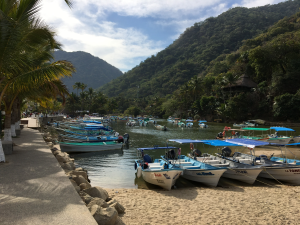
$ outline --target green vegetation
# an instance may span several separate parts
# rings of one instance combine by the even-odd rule
[[[0,99],[1,105],[5,111],[5,136],[4,140],[11,141],[11,126],[20,120],[22,103],[26,99],[41,103],[56,99],[59,95],[63,102],[68,93],[66,86],[58,79],[71,75],[75,70],[72,64],[66,61],[62,60],[50,63],[53,51],[61,48],[60,44],[55,40],[55,32],[46,25],[41,22],[37,15],[40,8],[40,0],[2,0],[0,6],[0,86],[1,92]],[[72,1],[64,1],[70,6]]]
[[[131,70],[100,88],[102,92],[110,97],[114,97],[121,95],[127,98],[135,98],[138,92],[139,99],[151,96],[160,97],[166,97],[166,95],[171,94],[194,76],[203,77],[208,73],[205,72],[210,66],[211,61],[216,59],[223,54],[227,54],[237,50],[242,45],[242,41],[247,39],[252,38],[266,30],[267,28],[286,16],[290,16],[297,12],[300,6],[300,0],[295,1],[289,1],[277,4],[248,9],[239,7],[231,9],[215,18],[209,18],[189,28],[172,44],[164,50],[150,57]],[[214,66],[214,73],[222,73],[228,69],[226,65],[220,64]],[[227,60],[234,60],[234,57]]]
[[[165,117],[172,115],[179,117],[193,116],[199,118],[221,118],[225,120],[243,120],[256,117],[274,120],[288,120],[299,121],[300,117],[296,114],[299,110],[300,82],[300,13],[296,13],[300,6],[300,0],[295,1],[287,1],[282,3],[249,9],[243,8],[237,8],[231,9],[215,18],[210,18],[189,28],[170,46],[156,55],[149,58],[125,74],[100,88],[106,94],[117,102],[121,97],[126,104],[125,109],[119,108],[115,111],[123,112],[129,107],[136,106],[145,114],[150,114]],[[257,84],[257,87],[242,85],[237,87],[236,85],[242,75],[246,76]]]

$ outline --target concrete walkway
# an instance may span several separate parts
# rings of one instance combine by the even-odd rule
[[[90,225],[97,224],[87,208],[75,190],[73,186],[53,155],[39,132],[25,127],[21,132],[21,137],[13,139],[15,145],[13,154],[5,156],[8,163],[0,163],[0,225],[9,224],[63,224],[86,224]]]

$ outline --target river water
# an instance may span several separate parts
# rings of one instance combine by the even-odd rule
[[[117,121],[111,123],[111,127],[121,134],[128,133],[130,137],[130,143],[127,149],[125,147],[123,151],[118,150],[113,152],[77,154],[70,155],[75,159],[76,166],[87,169],[89,177],[93,186],[100,186],[106,188],[135,188],[154,189],[159,187],[144,182],[142,178],[137,178],[135,174],[134,163],[137,158],[137,148],[144,147],[153,147],[154,145],[167,146],[167,139],[213,139],[216,137],[217,133],[223,131],[224,127],[227,126],[232,127],[232,124],[216,123],[207,123],[209,127],[204,129],[198,127],[196,122],[193,128],[180,128],[175,125],[164,120],[157,120],[157,124],[168,126],[168,131],[161,131],[156,129],[152,123],[145,127],[127,127],[125,121]],[[201,184],[185,180],[184,178],[179,178],[175,185],[179,187],[203,186]],[[169,147],[170,146],[180,147],[182,150],[182,154],[186,155],[190,150],[189,144],[180,144],[168,142]],[[194,146],[202,152],[212,153],[219,151],[214,147],[205,147],[201,144]],[[164,154],[164,150],[154,150],[147,153],[155,159]],[[298,135],[300,128],[296,128]]]

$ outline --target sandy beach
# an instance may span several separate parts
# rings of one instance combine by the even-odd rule
[[[286,184],[280,184],[273,180],[260,178],[253,185],[248,185],[231,179],[221,178],[218,187],[212,188],[193,182],[194,187],[185,187],[181,186],[170,191],[166,191],[162,189],[149,190],[145,189],[106,189],[111,196],[112,196],[126,208],[126,212],[122,217],[124,224],[226,224],[300,224],[299,210],[300,190],[300,186],[290,186]],[[256,155],[264,154],[269,155],[274,153],[279,156],[281,152],[279,149],[272,147],[268,148],[256,148]],[[300,148],[291,148],[294,154],[299,155]],[[182,177],[181,182],[185,181]]]
[[[204,187],[199,187],[176,189],[170,191],[158,190],[128,189],[106,189],[109,193],[112,196],[126,208],[126,212],[121,218],[125,224],[223,224],[300,224],[299,211],[300,187],[280,185],[266,186],[254,186],[247,187],[235,186],[210,188]]]

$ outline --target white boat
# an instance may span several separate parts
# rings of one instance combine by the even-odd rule
[[[186,122],[186,127],[192,128],[193,126],[193,120],[188,120],[190,119],[186,120],[187,124]]]
[[[252,155],[245,154],[236,152],[235,154],[236,154],[235,158],[244,159],[250,159],[251,162],[255,162],[256,165],[260,165],[263,169],[263,171],[259,174],[259,178],[260,177],[271,179],[275,179],[296,185],[300,185],[300,165],[293,165],[285,163],[271,161],[265,156],[261,156],[257,157]]]
[[[208,125],[204,123],[208,121],[204,120],[199,120],[198,123],[199,127],[202,128],[208,128]]]
[[[179,160],[175,160],[171,161],[173,163],[183,169],[183,173],[181,175],[183,178],[201,183],[211,187],[216,187],[218,183],[220,178],[227,170],[227,168],[220,168],[198,161],[186,156],[181,155]]]
[[[61,151],[63,152],[72,153],[94,152],[113,150],[122,150],[123,145],[122,143],[110,142],[82,142],[84,143],[78,142],[59,142]]]
[[[155,128],[159,130],[166,131],[169,129],[165,126],[159,125],[155,125]]]
[[[138,177],[142,176],[145,181],[152,184],[159,186],[167,190],[171,190],[171,189],[175,184],[181,173],[182,173],[183,169],[180,168],[175,166],[168,161],[166,161],[162,159],[156,159],[153,163],[149,155],[145,154],[144,155],[144,151],[152,150],[165,149],[169,150],[170,149],[177,149],[173,147],[152,147],[150,148],[138,148],[138,153],[141,159],[135,161],[135,167],[137,170],[137,177]]]
[[[240,162],[231,160],[228,158],[223,158],[205,153],[204,152],[203,157],[197,157],[197,161],[201,161],[214,166],[217,167],[226,167],[227,169],[222,176],[226,178],[228,178],[238,180],[249,184],[253,184],[263,169],[259,166],[253,166],[249,165],[244,162]]]

